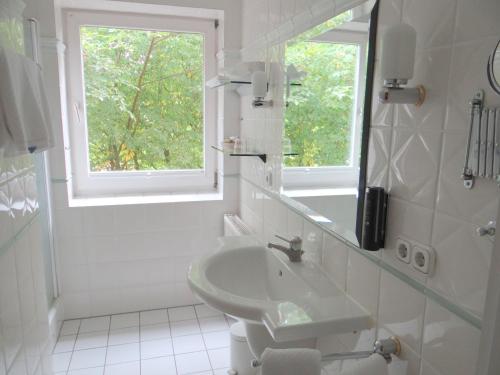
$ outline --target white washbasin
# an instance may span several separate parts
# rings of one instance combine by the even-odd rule
[[[368,312],[349,296],[342,291],[333,283],[319,266],[305,260],[299,263],[291,263],[285,255],[258,245],[224,244],[217,252],[192,262],[188,272],[188,279],[191,289],[208,305],[218,310],[246,321],[264,324],[275,342],[281,342],[314,338],[330,334],[351,332],[371,327],[372,321]]]

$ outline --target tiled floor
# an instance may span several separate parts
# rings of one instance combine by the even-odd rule
[[[211,375],[225,375],[229,366],[229,346],[230,340],[228,319],[222,314],[203,305],[181,307],[76,320],[65,321],[53,353],[53,367],[56,375],[179,375],[188,374]]]

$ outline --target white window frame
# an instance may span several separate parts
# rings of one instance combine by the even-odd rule
[[[323,34],[318,37],[313,39],[314,42],[322,42],[335,44],[353,44],[359,46],[359,52],[356,70],[356,75],[355,79],[356,83],[355,97],[353,116],[354,131],[352,132],[350,156],[351,164],[347,166],[298,167],[283,167],[283,189],[286,191],[308,188],[319,189],[340,187],[357,187],[359,180],[359,159],[354,155],[359,155],[361,150],[361,139],[363,124],[364,86],[365,80],[361,78],[366,75],[366,66],[368,37],[366,33],[347,31],[334,30]]]
[[[214,178],[217,162],[216,158],[210,150],[211,145],[217,144],[216,110],[217,106],[216,91],[207,89],[204,84],[206,77],[216,76],[217,66],[216,54],[217,48],[217,31],[213,20],[172,16],[114,12],[93,10],[78,10],[70,9],[64,11],[64,33],[67,50],[66,57],[69,135],[74,198],[84,198],[127,195],[159,195],[177,193],[197,193],[214,191]],[[80,35],[80,26],[97,26],[149,30],[194,33],[201,34],[204,38],[204,76],[203,80],[204,98],[204,168],[199,170],[128,171],[90,172],[88,149],[88,136],[86,120],[84,82]]]

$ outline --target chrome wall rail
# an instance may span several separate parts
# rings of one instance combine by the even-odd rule
[[[354,359],[358,359],[367,358],[374,354],[381,355],[388,363],[392,363],[392,355],[399,356],[401,352],[401,344],[398,338],[394,336],[387,339],[380,339],[375,341],[373,348],[373,350],[356,352],[336,353],[323,356],[321,360],[325,362],[340,360]],[[262,364],[259,360],[255,359],[251,361],[251,366],[254,368],[260,367]]]
[[[480,177],[494,180],[500,184],[500,108],[490,108],[484,107],[484,91],[478,90],[474,96],[470,103],[470,119],[468,136],[465,155],[464,167],[462,171],[462,177],[465,188],[472,189],[474,185],[475,178]]]

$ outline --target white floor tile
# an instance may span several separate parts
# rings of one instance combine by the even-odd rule
[[[70,335],[77,334],[80,326],[80,321],[79,319],[77,320],[70,320],[63,322],[60,333],[60,335]]]
[[[105,368],[104,375],[140,375],[140,362],[135,362],[125,363],[113,365],[107,365]]]
[[[207,349],[215,349],[222,348],[230,346],[230,331],[218,331],[214,332],[204,333],[203,336]]]
[[[170,338],[171,333],[170,332],[170,327],[168,323],[163,323],[161,324],[151,325],[145,326],[141,326],[140,331],[140,337],[141,341],[147,341],[161,339],[166,338]]]
[[[140,324],[143,325],[149,325],[163,323],[167,323],[169,320],[168,316],[167,309],[161,309],[159,310],[155,310],[140,312]]]
[[[58,372],[67,371],[69,366],[72,354],[70,351],[69,353],[65,353],[55,354],[51,356],[52,361],[52,368],[54,372]]]
[[[175,354],[181,354],[201,351],[205,350],[205,345],[202,336],[198,334],[199,335],[193,335],[173,337],[172,341]]]
[[[229,326],[224,315],[204,305],[198,305],[175,308],[154,310],[78,320],[64,321],[52,358],[56,375],[178,375],[188,374],[199,375],[225,375],[230,362],[230,337]]]
[[[176,365],[173,355],[168,357],[164,357],[145,360],[141,361],[141,375],[177,375]]]
[[[160,339],[159,340],[147,341],[141,342],[141,359],[149,359],[153,358],[166,356],[173,355],[172,339]]]
[[[222,316],[224,315],[220,312],[211,308],[206,305],[196,305],[195,307],[196,313],[198,318],[204,318],[211,317]]]
[[[198,320],[194,320],[180,321],[171,323],[171,331],[172,337],[179,336],[187,335],[198,334],[200,333],[200,329],[199,325]]]
[[[81,350],[94,348],[105,347],[107,346],[108,338],[108,331],[102,331],[100,332],[80,333],[77,337],[75,345],[75,350]]]
[[[84,319],[81,322],[80,326],[79,333],[84,333],[109,330],[110,322],[110,316],[106,316],[104,317],[100,317]]]
[[[223,316],[219,316],[221,317],[215,317],[199,319],[200,326],[203,333],[218,331],[228,330],[229,328],[227,322]]]
[[[193,353],[177,355],[176,354],[175,359],[179,375],[187,374],[205,371],[211,370],[211,366],[206,351]]]
[[[122,363],[134,361],[140,361],[140,350],[139,343],[133,343],[131,344],[117,345],[108,347],[106,358],[106,365]]]
[[[93,368],[77,370],[70,371],[69,370],[68,375],[103,375],[104,371],[104,367],[95,367],[97,368]]]
[[[221,348],[223,349],[218,349],[208,350],[209,359],[213,369],[217,369],[226,368],[230,366],[230,353],[229,348]]]
[[[139,326],[134,327],[112,330],[110,331],[109,336],[109,340],[108,345],[116,345],[139,342]]]
[[[66,336],[60,336],[58,340],[56,345],[55,345],[53,353],[55,354],[57,353],[70,352],[74,350],[75,343],[77,335],[68,335]]]
[[[69,369],[72,370],[104,366],[106,355],[106,348],[99,348],[95,349],[80,350],[73,352]]]
[[[111,318],[111,330],[124,328],[133,327],[139,326],[139,313],[129,313],[127,314],[122,314],[112,315]]]
[[[170,322],[173,322],[185,320],[189,320],[196,319],[196,314],[193,306],[187,306],[185,307],[169,308],[168,311],[169,318]]]

